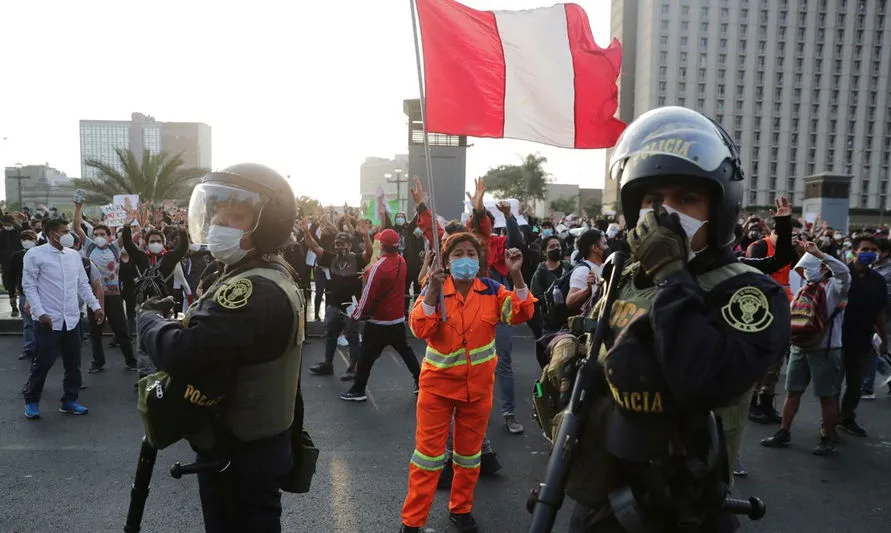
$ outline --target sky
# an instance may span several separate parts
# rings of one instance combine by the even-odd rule
[[[402,112],[402,99],[419,97],[409,0],[250,1],[158,0],[149,3],[130,0],[49,0],[38,2],[3,2],[0,6],[0,79],[0,165],[47,163],[75,178],[80,175],[78,123],[79,119],[128,120],[132,111],[148,114],[161,121],[192,121],[208,123],[212,129],[213,168],[249,161],[263,163],[290,177],[295,193],[320,198],[325,205],[359,201],[359,166],[367,156],[389,157],[406,151],[406,118]],[[518,163],[525,153],[539,153],[549,159],[545,167],[557,182],[603,187],[604,150],[566,150],[528,142],[497,139],[472,139],[467,162],[468,191],[473,179],[496,165]],[[603,47],[609,44],[610,2],[606,0],[576,0],[588,13],[595,39]],[[475,9],[526,9],[554,5],[551,0],[461,0]]]

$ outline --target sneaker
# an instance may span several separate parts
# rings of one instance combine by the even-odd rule
[[[750,407],[748,415],[748,419],[753,422],[767,425],[769,421],[766,414],[762,410],[760,406],[756,406],[754,407]]]
[[[791,439],[791,434],[786,430],[780,429],[772,436],[761,440],[760,442],[761,446],[773,448],[787,447],[790,443]]]
[[[332,363],[321,362],[310,368],[310,372],[315,375],[332,375],[334,371]]]
[[[521,434],[524,430],[523,426],[517,421],[515,416],[511,414],[512,415],[505,415],[505,426],[510,433],[515,434]]]
[[[345,392],[340,395],[340,399],[347,401],[362,402],[367,401],[367,396],[364,391],[360,392],[356,391],[352,390]]]
[[[100,366],[92,366],[88,369],[88,373],[93,374],[105,371],[104,367]]]
[[[764,413],[769,424],[782,424],[782,417],[773,405],[768,405],[764,407]]]
[[[118,343],[117,339],[114,339],[110,341],[108,345],[109,348],[115,348],[120,346],[119,341]]]
[[[338,346],[343,347],[349,346],[349,342],[348,341],[344,335],[340,335],[337,340],[337,342]]]
[[[477,525],[471,513],[459,514],[450,513],[449,517],[451,522],[457,526],[459,533],[477,533],[478,531]]]
[[[345,382],[350,381],[354,381],[356,376],[355,371],[355,369],[351,368],[347,368],[345,374],[341,376],[340,380]]]
[[[399,529],[400,533],[420,533],[420,528],[418,527],[409,526],[401,525],[403,526]]]
[[[875,400],[877,396],[873,393],[862,393],[860,397],[861,400]]]
[[[414,395],[418,395],[419,393],[419,383],[416,381],[414,385],[413,390]]]
[[[33,359],[34,355],[34,352],[28,351],[24,351],[18,356],[18,360]]]
[[[492,452],[482,453],[481,457],[480,476],[493,476],[502,469],[502,466],[498,460],[495,452],[493,450]]]
[[[125,369],[129,371],[137,371],[138,369],[137,363],[133,362],[135,363],[126,363],[125,365]]]
[[[68,414],[79,415],[83,415],[88,413],[88,408],[79,404],[75,402],[66,402],[59,408],[59,412]]]
[[[29,419],[36,419],[40,418],[40,412],[39,403],[26,403],[25,406],[25,412],[24,410],[25,416]]]
[[[826,456],[831,455],[837,453],[837,449],[836,445],[832,441],[832,440],[826,437],[821,437],[817,446],[812,450],[812,454],[818,456]]]
[[[748,476],[749,474],[740,459],[737,456],[732,472],[734,476],[743,478]]]
[[[857,424],[855,420],[844,420],[839,422],[836,427],[841,430],[852,435],[860,437],[866,437],[867,435],[866,431],[862,427]]]

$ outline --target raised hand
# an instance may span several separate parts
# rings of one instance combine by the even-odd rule
[[[423,202],[423,190],[420,179],[416,175],[412,179],[412,185],[409,190],[416,205],[417,205]]]
[[[770,209],[770,215],[773,217],[791,216],[792,212],[792,207],[786,196],[783,195],[775,199],[776,211]]]

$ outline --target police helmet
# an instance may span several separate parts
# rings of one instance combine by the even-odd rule
[[[724,129],[714,121],[693,110],[674,106],[659,108],[646,112],[631,123],[619,138],[609,165],[611,179],[619,179],[621,190],[621,204],[628,226],[636,225],[644,194],[648,187],[661,184],[697,183],[705,186],[710,193],[711,211],[709,218],[709,242],[720,247],[728,246],[735,240],[734,234],[743,194],[743,178],[738,149]]]
[[[193,242],[206,245],[209,227],[215,224],[221,213],[246,218],[250,217],[249,230],[255,249],[263,253],[270,253],[284,247],[290,242],[292,229],[297,216],[297,206],[294,194],[287,180],[274,170],[260,164],[247,163],[234,165],[205,175],[193,191],[190,200],[188,218],[189,231]]]

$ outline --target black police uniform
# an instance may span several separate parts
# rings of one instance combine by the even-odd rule
[[[220,285],[237,272],[228,272],[190,309],[187,327],[153,313],[141,313],[137,321],[141,342],[159,369],[165,371],[175,379],[191,380],[218,369],[230,366],[234,369],[274,360],[287,351],[292,337],[292,329],[297,319],[287,296],[274,282],[259,276],[248,277],[252,291],[246,298],[222,299],[218,296]],[[241,442],[225,428],[221,428],[216,437],[220,445],[211,452],[199,453],[198,460],[229,459],[231,466],[223,473],[199,472],[199,488],[207,533],[252,532],[270,533],[281,531],[281,479],[293,466],[290,429],[263,440]]]

